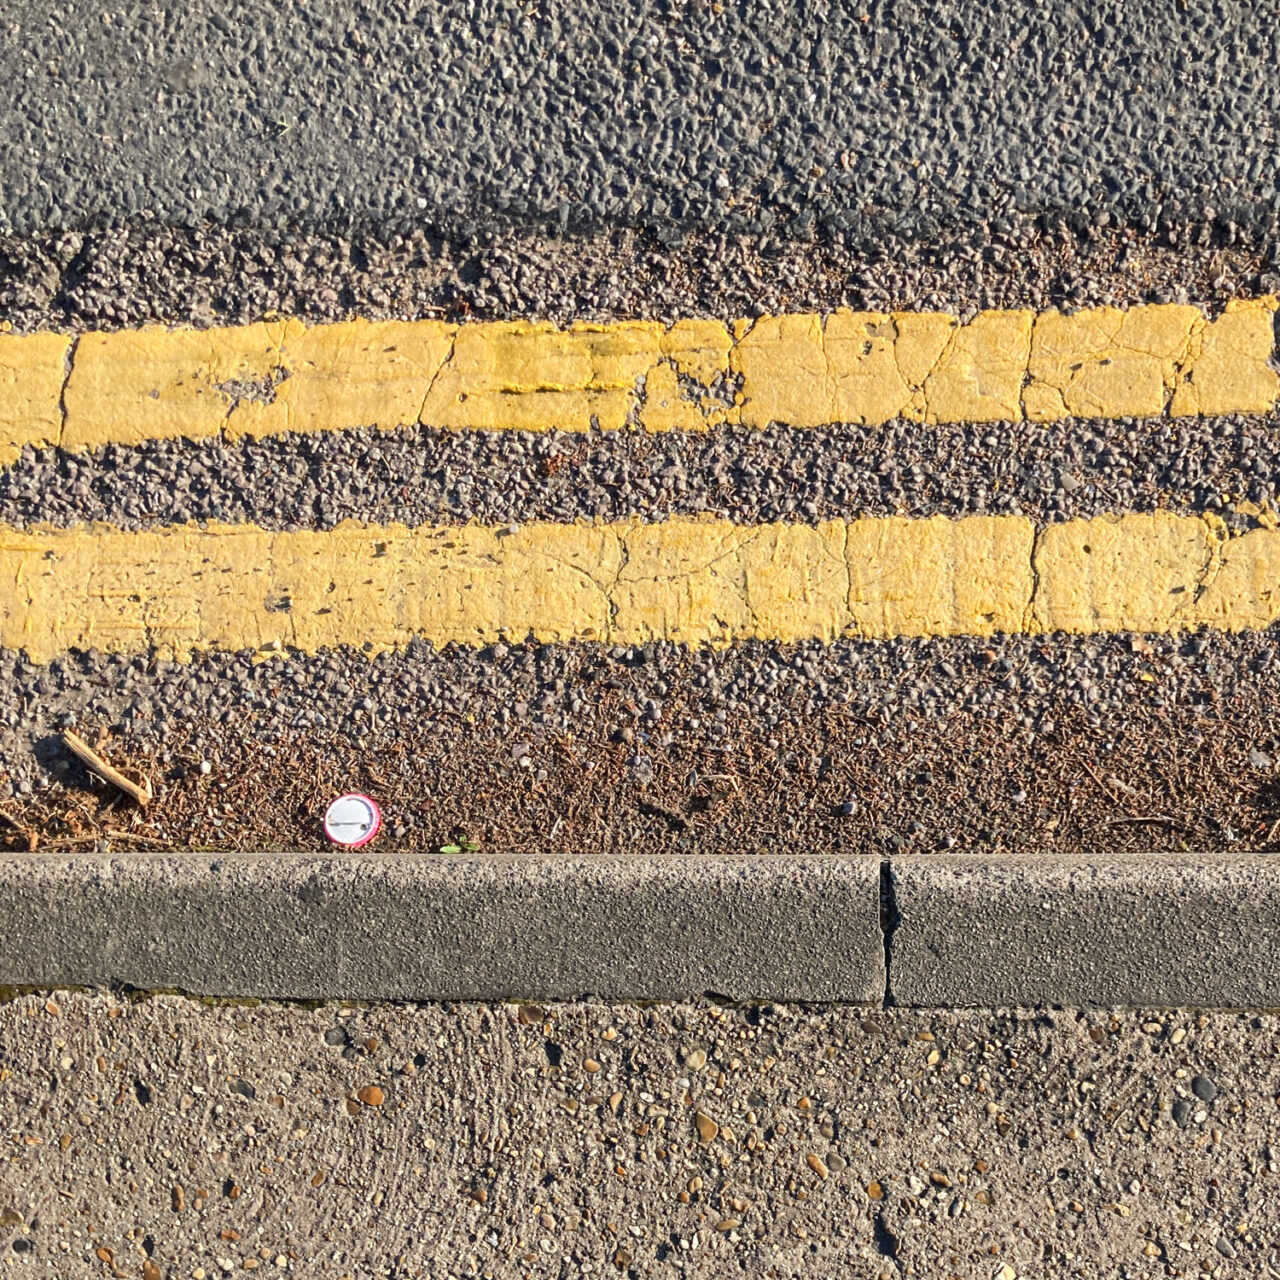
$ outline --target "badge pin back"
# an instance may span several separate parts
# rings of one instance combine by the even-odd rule
[[[326,811],[323,824],[326,836],[333,843],[348,848],[359,848],[371,842],[377,835],[381,827],[382,815],[376,802],[370,797],[361,793],[346,793],[333,800]]]

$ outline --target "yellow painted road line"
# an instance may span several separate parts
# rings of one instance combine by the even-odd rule
[[[621,322],[560,329],[545,323],[348,322],[310,327],[292,319],[205,330],[153,328],[79,336],[0,334],[0,466],[14,461],[24,444],[59,444],[73,451],[159,438],[237,436],[422,424],[449,429],[590,429],[701,430],[722,423],[811,427],[833,422],[879,423],[899,417],[929,423],[1266,412],[1276,404],[1280,382],[1273,367],[1275,298],[1234,302],[1212,322],[1195,306],[1159,305],[1077,312],[985,311],[964,323],[941,313],[856,313],[768,316],[752,321]]]
[[[714,646],[747,639],[984,635],[1000,632],[1159,632],[1204,626],[1232,630],[1265,627],[1280,617],[1280,530],[1259,529],[1231,538],[1216,518],[1155,513],[1070,521],[1040,532],[1022,517],[890,518],[802,525],[739,526],[720,521],[593,525],[532,524],[520,528],[367,526],[349,522],[327,532],[274,532],[243,526],[124,532],[100,526],[22,532],[0,529],[0,642],[43,662],[73,647],[132,653],[152,647],[181,657],[206,648],[237,650],[295,646],[309,652],[339,644],[386,651],[420,637],[434,644],[486,645],[502,638],[635,644],[658,638]]]

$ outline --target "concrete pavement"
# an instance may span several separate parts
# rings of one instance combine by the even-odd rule
[[[869,1011],[864,1008],[676,1004],[211,1005],[165,996],[135,1001],[103,993],[48,992],[0,1004],[0,1112],[7,1156],[0,1170],[0,1268],[15,1275],[201,1280],[248,1271],[324,1278],[515,1277],[854,1277],[880,1280],[1234,1277],[1270,1277],[1279,1269],[1280,1027],[1274,1014]]]

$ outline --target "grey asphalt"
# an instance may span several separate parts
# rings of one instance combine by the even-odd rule
[[[1166,855],[1081,859],[936,855],[887,861],[871,856],[643,857],[339,856],[241,854],[223,857],[10,855],[0,862],[0,985],[178,989],[202,995],[245,998],[450,1000],[539,999],[676,1000],[703,997],[925,1007],[1005,1006],[1274,1008],[1280,1006],[1280,862],[1271,857]]]
[[[151,220],[164,224],[429,226],[464,234],[503,226],[700,228],[800,235],[820,228],[865,238],[887,227],[926,238],[947,225],[983,223],[1014,211],[1066,215],[1078,226],[1115,219],[1182,224],[1210,215],[1263,238],[1274,229],[1277,212],[1280,32],[1269,10],[1240,0],[1095,4],[885,0],[829,4],[784,0],[771,5],[641,0],[370,4],[317,0],[280,7],[202,0],[178,7],[30,2],[5,7],[0,74],[10,91],[0,126],[0,230],[27,231]]]

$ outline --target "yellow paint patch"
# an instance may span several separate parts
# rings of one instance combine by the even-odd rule
[[[355,321],[307,328],[291,322],[280,344],[274,386],[258,395],[235,396],[227,414],[227,429],[231,435],[266,436],[294,430],[314,431],[343,429],[354,425],[385,428],[417,423],[427,391],[450,355],[455,328],[438,322],[375,322]]]
[[[647,372],[642,420],[645,429],[651,432],[665,432],[675,430],[694,431],[705,430],[712,422],[711,416],[700,404],[698,400],[689,396],[674,364],[662,363]],[[725,416],[724,409],[718,409],[716,420],[723,421]]]
[[[434,426],[459,429],[551,429],[584,430],[596,425],[605,430],[622,429],[637,403],[637,382],[658,360],[662,330],[656,323],[634,322],[560,329],[550,324],[521,322],[466,325],[457,329],[450,355],[424,400],[418,420]]]
[[[743,638],[834,639],[843,633],[848,623],[848,570],[844,555],[846,525],[831,521],[815,527],[799,525],[738,526],[725,522],[673,521],[659,524],[612,528],[626,554],[624,565],[608,595],[616,614],[608,637],[626,644],[657,639],[720,644]]]
[[[1023,380],[1028,365],[1033,316],[1031,311],[981,312],[968,324],[956,328],[935,369],[926,378],[923,389],[925,419],[932,422],[987,421],[1013,420],[1021,417],[1020,398]]]
[[[661,355],[670,359],[678,371],[708,387],[718,375],[729,372],[729,359],[733,343],[728,326],[713,320],[698,319],[678,321],[662,333],[660,340]]]
[[[1275,296],[1258,300],[1229,302],[1222,316],[1194,336],[1185,368],[1179,371],[1170,408],[1175,416],[1265,412],[1274,407],[1280,387],[1280,377],[1271,366],[1274,344],[1274,317],[1278,306]]]
[[[1032,558],[1035,526],[1026,518],[974,516],[959,521],[940,517],[915,520],[897,517],[856,521],[848,526],[846,553],[850,575],[851,632],[866,637],[986,634],[1022,631],[1033,588]]]
[[[1191,306],[1139,306],[1126,311],[1107,307],[1067,314],[1051,312],[1038,316],[1034,327],[1029,370],[1031,380],[1022,397],[1028,419],[1048,422],[1062,417],[1157,416],[1163,413],[1173,392],[1178,371],[1186,366],[1192,342],[1200,339],[1207,325],[1201,311]]]
[[[0,335],[0,466],[9,465],[27,444],[39,447],[58,442],[62,425],[61,395],[66,373],[66,360],[72,340],[60,334],[42,333],[21,336],[4,333]]]
[[[39,662],[76,647],[127,653],[151,648],[181,657],[203,649],[316,649],[343,644],[381,652],[414,640],[484,646],[501,638],[634,644],[659,639],[720,646],[736,641],[1048,632],[1162,631],[1209,626],[1230,631],[1265,627],[1280,617],[1280,531],[1262,528],[1230,540],[1217,519],[1157,513],[1072,521],[1036,533],[1023,517],[876,519],[806,525],[737,526],[721,521],[675,520],[656,525],[529,525],[522,528],[365,526],[350,521],[329,532],[274,533],[253,527],[179,527],[132,533],[94,526],[68,530],[0,531],[0,645],[22,649]]]
[[[671,326],[635,321],[558,328],[548,323],[347,322],[311,328],[293,319],[211,330],[161,329],[85,334],[76,343],[53,333],[0,339],[0,466],[12,461],[24,443],[59,443],[72,450],[160,438],[274,434],[422,424],[450,429],[701,430],[725,422],[762,429],[773,422],[802,429],[834,422],[880,423],[899,417],[930,423],[1061,418],[1256,413],[1275,407],[1280,382],[1272,366],[1275,298],[1233,303],[1212,323],[1194,306],[1149,306],[1076,312],[985,311],[964,323],[943,313],[835,313],[769,316],[728,326],[711,320],[683,320]]]
[[[148,439],[182,437],[198,439],[222,433],[236,398],[225,387],[237,384],[270,385],[281,374],[281,347],[287,322],[265,322],[242,327],[201,330],[148,328],[142,330],[83,334],[76,345],[64,398],[66,417],[61,442],[68,450],[86,449],[109,443],[136,445]]]
[[[1262,527],[1232,538],[1221,520],[1211,515],[1193,518],[1160,513],[1106,516],[1051,526],[1041,534],[1034,560],[1041,584],[1031,613],[1034,630],[1163,632],[1205,626],[1228,631],[1263,629],[1280,619],[1280,530]]]
[[[1082,633],[1123,630],[1162,632],[1209,621],[1201,612],[1204,586],[1214,571],[1223,534],[1221,523],[1214,517],[1189,518],[1158,512],[1077,520],[1048,526],[1041,534],[1034,557],[1041,584],[1033,605],[1033,623],[1036,630]],[[1232,612],[1221,620],[1228,630],[1253,625],[1253,612],[1237,627]]]

